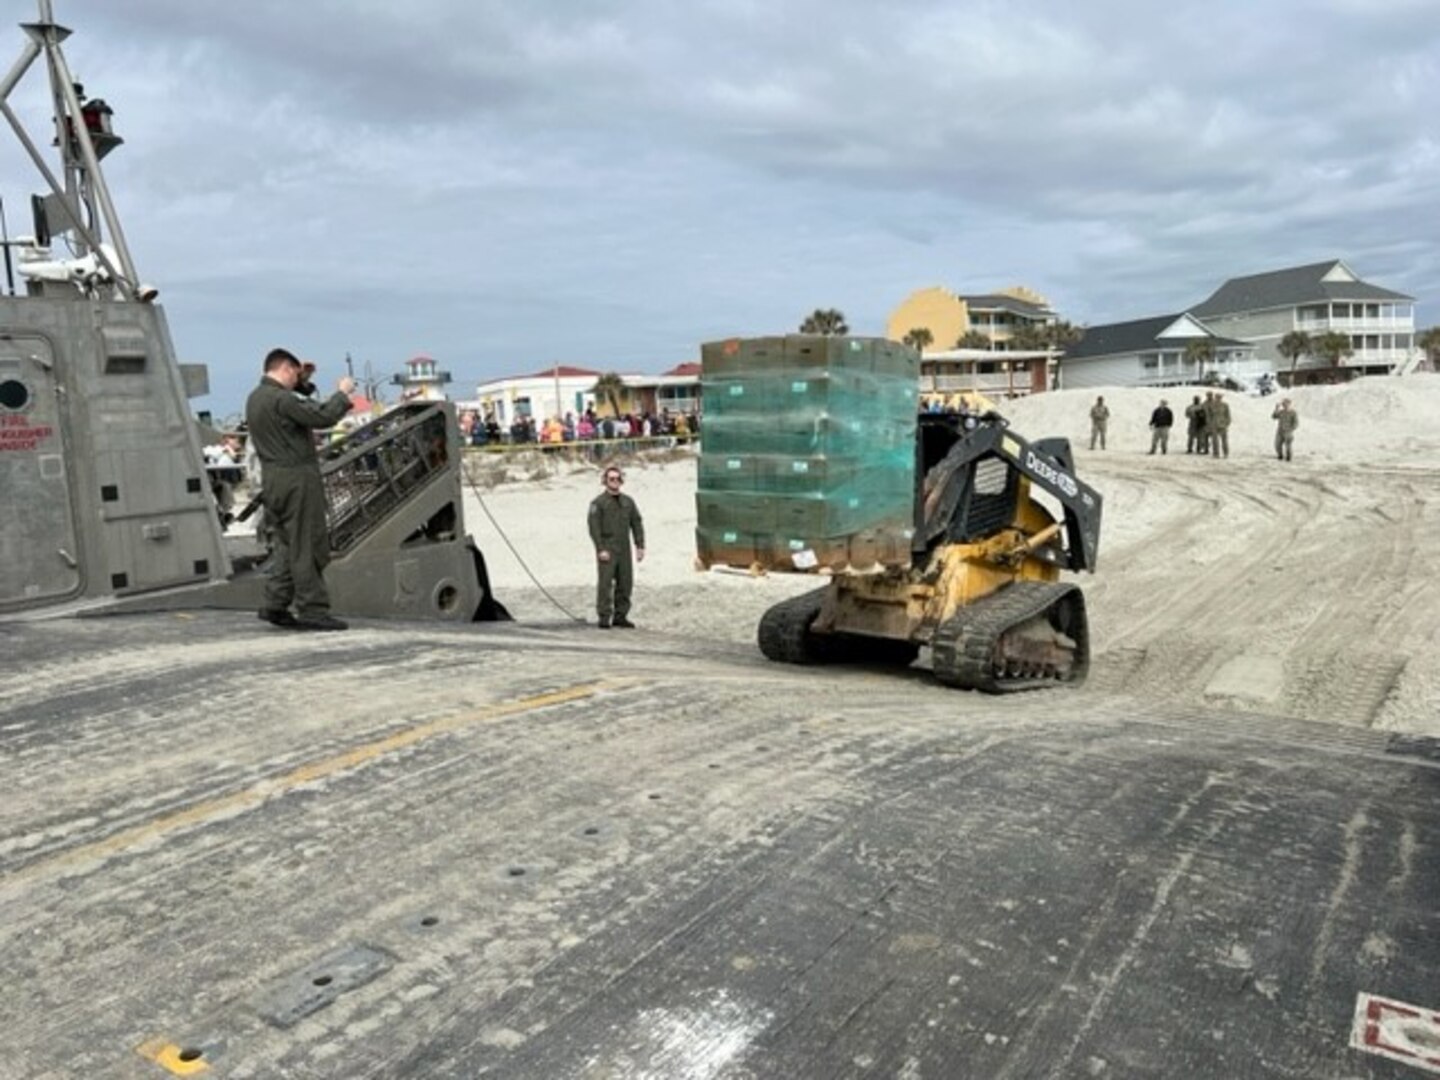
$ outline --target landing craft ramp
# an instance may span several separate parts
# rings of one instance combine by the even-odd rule
[[[1373,1025],[1374,1041],[1418,1055],[1385,1057],[1350,1047],[1361,993],[1434,1009],[1440,965],[1440,748],[1433,741],[1149,705],[1074,690],[1005,701],[951,693],[916,675],[838,669],[825,677],[764,664],[750,648],[635,633],[621,641],[580,628],[372,623],[318,640],[271,631],[239,612],[0,625],[11,677],[0,690],[0,938],[0,1076],[467,1077],[1423,1077],[1423,1020]]]
[[[462,487],[463,466],[454,405],[445,402],[399,404],[327,445],[321,453],[320,469],[325,495],[331,561],[324,572],[333,610],[345,615],[449,621],[509,620],[509,613],[492,593],[485,560],[465,530]],[[188,593],[173,593],[168,602],[181,607],[208,605],[254,611],[266,605],[264,562],[269,552],[240,537],[236,546],[249,545],[234,558],[235,576],[211,587],[198,598]],[[149,597],[127,605],[135,610],[162,606]]]

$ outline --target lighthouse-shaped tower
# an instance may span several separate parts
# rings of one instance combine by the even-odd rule
[[[433,357],[418,355],[405,362],[405,372],[394,375],[392,382],[401,387],[401,401],[446,401],[447,396],[443,389],[444,385],[452,381],[451,373],[440,369]]]

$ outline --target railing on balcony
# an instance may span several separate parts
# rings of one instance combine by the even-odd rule
[[[1352,318],[1339,317],[1335,318],[1300,318],[1296,320],[1296,328],[1307,333],[1321,333],[1332,330],[1344,332],[1412,332],[1414,327],[1414,318],[1390,318],[1370,317]]]
[[[951,393],[963,391],[974,391],[989,397],[1023,396],[1032,392],[1029,374],[1016,372],[1012,378],[1003,373],[924,376],[920,381],[921,393]]]
[[[1363,366],[1392,365],[1399,364],[1409,359],[1412,350],[1405,348],[1372,348],[1368,349],[1358,349],[1343,362],[1347,366]]]

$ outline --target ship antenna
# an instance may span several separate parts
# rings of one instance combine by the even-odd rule
[[[81,107],[80,96],[60,46],[71,32],[54,22],[51,0],[38,0],[39,21],[21,26],[29,38],[24,51],[0,82],[0,111],[51,190],[52,202],[62,213],[87,252],[94,256],[126,299],[135,299],[138,289],[134,264],[99,164],[99,155]],[[49,71],[63,178],[55,176],[8,101],[11,92],[34,62],[43,55]],[[113,249],[101,245],[101,225],[107,225]],[[111,137],[110,148],[124,140]],[[81,212],[82,204],[90,220]]]
[[[9,295],[14,296],[16,293],[12,259],[8,234],[8,227],[5,216],[3,202],[3,197],[0,197],[0,246],[3,246],[6,278]]]

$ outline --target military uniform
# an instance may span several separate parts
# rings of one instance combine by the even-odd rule
[[[1276,420],[1275,447],[1277,458],[1287,461],[1292,460],[1293,442],[1294,433],[1298,426],[1298,414],[1287,403],[1283,403],[1272,412],[1272,418]]]
[[[1209,434],[1210,447],[1212,456],[1228,458],[1228,430],[1231,419],[1229,406],[1218,393],[1206,403],[1206,429]]]
[[[267,377],[247,398],[246,417],[248,431],[263,468],[263,500],[266,518],[273,540],[271,568],[265,587],[266,610],[283,613],[293,603],[301,622],[327,617],[330,605],[322,573],[330,558],[325,494],[312,432],[335,425],[352,408],[348,396],[338,391],[322,404],[302,397]]]
[[[1090,410],[1091,427],[1090,450],[1095,449],[1097,439],[1102,450],[1106,448],[1106,432],[1110,411],[1100,398]]]
[[[618,621],[625,621],[630,610],[634,576],[631,545],[632,535],[635,547],[643,550],[645,546],[643,522],[636,503],[628,495],[606,491],[591,501],[588,513],[588,529],[597,554],[602,551],[609,552],[609,560],[597,560],[598,576],[596,609],[602,626],[609,625],[612,617]]]
[[[1208,453],[1208,437],[1205,426],[1206,412],[1204,404],[1197,395],[1193,401],[1185,410],[1187,421],[1187,453]]]

